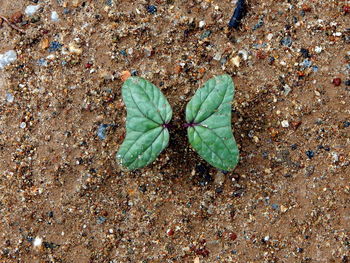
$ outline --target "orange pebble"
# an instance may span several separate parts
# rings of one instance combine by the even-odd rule
[[[123,71],[122,70],[121,75],[120,77],[123,82],[127,80],[131,75],[130,71]]]

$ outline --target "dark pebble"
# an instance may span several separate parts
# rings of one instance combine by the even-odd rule
[[[53,218],[54,214],[53,211],[51,211],[48,213],[48,217]]]
[[[56,41],[52,41],[50,44],[49,48],[49,52],[53,52],[58,50],[61,49],[61,48],[63,45]]]
[[[145,184],[139,186],[139,191],[142,191],[140,192],[145,193],[147,190],[147,188]]]
[[[301,48],[300,53],[301,51],[302,56],[305,58],[309,58],[310,57],[309,50],[304,48]]]
[[[344,121],[343,126],[345,128],[350,127],[350,121]]]
[[[108,219],[106,217],[100,216],[97,218],[97,224],[102,224]]]
[[[56,248],[58,245],[51,242],[45,242],[43,243],[45,248],[49,248],[50,249]]]
[[[306,150],[306,154],[308,157],[310,159],[314,157],[314,152],[312,150],[308,150],[307,152]]]
[[[217,194],[221,194],[223,192],[223,188],[221,187],[217,187],[215,190],[215,191]]]
[[[268,64],[271,65],[274,63],[275,59],[274,57],[269,57],[268,60]]]
[[[340,86],[341,84],[341,79],[339,78],[334,78],[332,82],[335,86]]]
[[[291,147],[292,150],[296,150],[298,146],[296,145],[298,144],[292,144]]]
[[[292,43],[292,41],[291,37],[287,36],[288,37],[284,37],[280,42],[280,44],[287,47],[291,47]]]
[[[350,79],[349,79],[344,82],[344,83],[346,86],[350,86]]]
[[[305,250],[302,248],[297,248],[297,252],[300,253],[301,253]]]
[[[147,5],[147,12],[151,14],[155,14],[157,11],[157,7],[153,5],[149,5],[148,7]]]

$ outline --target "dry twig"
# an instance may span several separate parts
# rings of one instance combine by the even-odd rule
[[[26,32],[10,22],[6,17],[0,15],[0,19],[1,19],[6,22],[9,26],[18,31],[22,33],[24,33]]]

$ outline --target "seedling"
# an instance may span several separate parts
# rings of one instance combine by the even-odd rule
[[[131,170],[143,167],[154,161],[164,148],[168,145],[169,139],[168,123],[170,122],[172,115],[172,110],[167,100],[161,92],[156,86],[144,79],[137,77],[129,77],[124,83],[122,90],[122,96],[127,109],[126,128],[126,137],[117,154],[117,158],[121,164]]]
[[[187,123],[184,125],[188,130],[188,137],[191,144],[201,157],[214,167],[224,170],[233,170],[238,163],[239,155],[238,148],[232,133],[231,122],[231,105],[234,93],[234,86],[231,77],[227,75],[222,75],[213,78],[206,82],[204,86],[198,90],[186,107],[186,119]],[[117,154],[117,159],[121,165],[131,170],[144,167],[155,160],[168,144],[169,140],[169,125],[172,115],[172,110],[167,100],[158,88],[148,81],[138,77],[130,77],[124,84],[122,88],[122,95],[127,109],[126,128],[126,137]]]

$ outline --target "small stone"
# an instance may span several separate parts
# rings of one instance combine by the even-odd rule
[[[70,44],[69,42],[68,49],[71,54],[81,55],[83,51],[83,49],[78,46],[75,42],[71,42]]]
[[[60,49],[61,49],[61,48],[63,45],[56,41],[52,41],[50,44],[49,48],[49,52],[54,52]]]
[[[346,14],[350,13],[350,5],[344,5],[343,8],[344,13]]]
[[[166,232],[168,236],[173,236],[174,234],[174,230],[170,228],[170,230],[169,228]]]
[[[102,224],[106,222],[107,218],[103,216],[99,216],[97,219],[97,224]]]
[[[40,44],[41,49],[46,49],[50,46],[49,39],[48,38],[44,38],[40,43]]]
[[[10,93],[6,93],[6,97],[5,97],[7,102],[12,103],[14,100],[14,96]]]
[[[30,5],[28,6],[27,6],[25,10],[25,14],[29,16],[33,16],[39,9],[40,7],[40,5]]]
[[[350,86],[350,79],[349,79],[344,82],[344,83],[346,86]]]
[[[341,79],[339,78],[334,78],[332,82],[334,85],[335,86],[340,86],[341,84]]]
[[[311,7],[309,5],[305,4],[302,5],[302,10],[305,12],[310,12],[311,11]]]
[[[12,50],[10,50],[2,54],[0,54],[0,69],[2,69],[6,66],[12,63],[17,59],[17,55],[16,51]]]
[[[121,75],[120,77],[123,82],[127,80],[131,75],[130,71],[123,71],[122,70]]]
[[[18,11],[13,14],[12,15],[10,18],[10,22],[15,24],[17,23],[21,23],[22,21],[23,16],[22,12]]]
[[[25,122],[21,122],[20,127],[21,128],[23,129],[26,128],[26,123]]]
[[[309,50],[304,48],[302,48],[301,47],[300,52],[304,58],[309,58],[310,57]]]
[[[283,38],[280,42],[280,44],[287,47],[291,47],[292,43],[292,41],[291,37],[287,36]]]
[[[289,123],[288,120],[283,120],[281,123],[282,127],[287,128],[289,127]]]
[[[147,5],[147,12],[151,14],[155,14],[157,11],[157,7],[153,5],[149,5],[148,7]]]
[[[97,132],[97,137],[98,135],[99,139],[104,140],[106,139],[106,129],[110,126],[106,124],[102,124],[98,127]]]
[[[315,52],[319,54],[320,53],[322,52],[323,48],[319,46],[316,46],[314,50],[315,50]]]
[[[235,241],[237,238],[237,234],[232,232],[228,234],[230,235],[229,236],[230,240]]]
[[[56,22],[60,21],[59,20],[59,16],[57,12],[55,11],[54,10],[51,14],[51,21]]]
[[[312,65],[312,61],[308,59],[306,59],[301,63],[299,65],[304,68],[308,68]]]
[[[309,159],[310,159],[314,157],[314,152],[312,150],[308,150],[307,152],[306,150],[306,154]]]
[[[203,28],[206,24],[205,21],[200,21],[199,24],[199,28]]]
[[[233,66],[238,67],[240,66],[240,56],[236,56],[232,58],[231,58],[230,62]]]
[[[43,242],[42,238],[38,237],[36,237],[33,242],[34,249],[35,248],[41,248],[43,243]]]
[[[273,204],[271,205],[272,209],[277,210],[279,209],[279,205],[277,204]]]
[[[281,212],[283,212],[283,213],[287,211],[289,209],[283,205],[281,205]]]

